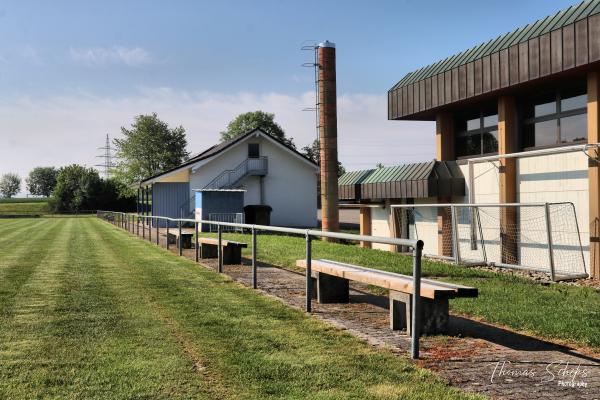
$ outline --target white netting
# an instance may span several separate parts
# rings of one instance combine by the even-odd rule
[[[457,204],[452,206],[422,205],[406,208],[397,208],[394,212],[395,222],[408,220],[408,225],[396,234],[400,237],[417,238],[425,241],[425,254],[458,258],[460,263],[493,263],[497,265],[504,264],[550,273],[552,263],[557,278],[583,275],[586,271],[584,254],[581,244],[574,207],[572,203],[554,203],[547,206],[543,204],[497,205],[470,206]]]

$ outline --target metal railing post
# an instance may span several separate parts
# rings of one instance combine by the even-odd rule
[[[420,301],[421,271],[421,260],[422,256],[423,242],[419,240],[416,246],[413,250],[413,285],[411,327],[411,359],[419,359],[419,348],[420,326]]]
[[[145,229],[146,231],[145,225],[146,225],[145,221],[145,217],[142,217],[142,238],[145,239]]]
[[[256,260],[257,254],[257,243],[256,230],[253,226],[251,230],[252,234],[252,285],[253,289],[257,289],[257,264]]]
[[[545,202],[545,209],[546,227],[547,231],[548,249],[549,264],[550,272],[551,281],[555,281],[555,269],[553,252],[552,233],[552,229],[550,217],[549,204]]]
[[[170,247],[170,239],[169,235],[170,221],[166,221],[166,239],[167,237],[166,244],[166,248],[169,249]]]
[[[156,226],[155,230],[156,238],[156,245],[159,246],[160,246],[159,226],[159,220],[160,219],[156,218]]]
[[[196,220],[195,225],[195,261],[198,262],[199,262],[199,246],[198,227],[198,223]]]
[[[218,272],[221,273],[223,272],[223,261],[222,242],[222,228],[220,224],[218,224]]]
[[[313,291],[312,284],[312,240],[309,233],[307,231],[306,236],[306,300],[305,298],[306,306],[306,312],[312,312],[312,289]]]
[[[137,215],[136,218],[136,236],[139,236],[140,218],[139,215]]]
[[[182,239],[182,223],[180,219],[178,222],[178,244],[179,256],[182,256],[183,252]]]
[[[153,241],[152,240],[152,227],[153,219],[151,216],[149,219],[148,236],[149,242]]]
[[[484,238],[483,233],[480,216],[480,211],[478,207],[477,206],[476,211],[476,212],[478,228],[480,236],[480,242],[481,244],[484,261],[487,265],[487,255],[485,246],[485,242]]]
[[[451,208],[452,227],[453,233],[452,237],[453,239],[453,248],[455,263],[458,264],[460,263],[460,253],[459,246],[458,229],[458,225],[456,215],[456,209],[454,205],[452,205]]]

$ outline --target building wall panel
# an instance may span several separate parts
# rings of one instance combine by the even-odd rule
[[[466,64],[466,97],[470,97],[474,96],[475,90],[474,86],[475,84],[475,79],[474,64],[473,62]]]
[[[550,74],[551,70],[550,44],[550,35],[551,34],[547,33],[539,37],[540,62],[540,76],[544,76]]]
[[[526,82],[529,78],[529,55],[528,42],[524,42],[519,44],[518,48],[519,54],[518,53],[519,75],[519,82]]]
[[[482,89],[483,93],[488,92],[492,89],[492,76],[491,57],[487,56],[482,59],[482,72],[483,76],[482,83]]]
[[[510,85],[513,85],[519,83],[519,45],[514,45],[509,48],[509,81]]]
[[[563,69],[567,69],[575,67],[575,32],[574,25],[570,24],[562,28],[562,36],[563,44],[562,42],[563,58]]]
[[[587,19],[584,19],[575,23],[575,60],[576,66],[582,65],[588,63],[588,30]]]
[[[504,88],[510,84],[509,77],[509,52],[508,48],[500,51],[499,57],[500,87]]]
[[[474,95],[478,95],[482,93],[483,91],[482,84],[483,86],[483,64],[482,59],[479,59],[474,61],[473,66],[474,64],[473,70],[474,68]]]
[[[551,32],[551,69],[552,73],[556,73],[563,70],[563,66],[562,35],[562,31],[563,30],[559,29]]]
[[[589,40],[588,44],[589,54],[589,62],[597,61],[600,60],[600,14],[596,14],[596,15],[589,17],[588,26],[588,30]]]
[[[539,76],[539,38],[535,38],[528,41],[528,47],[529,75],[529,79],[537,79]]]

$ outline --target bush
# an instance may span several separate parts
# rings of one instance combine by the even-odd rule
[[[112,180],[102,180],[99,176],[96,170],[74,164],[69,166],[61,168],[58,173],[56,185],[54,190],[51,204],[57,212],[74,212],[86,210],[93,210],[102,209],[124,211],[130,211],[135,209],[135,197],[121,197],[119,194],[120,188],[118,183]]]

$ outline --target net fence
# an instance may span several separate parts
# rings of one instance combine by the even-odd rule
[[[396,234],[400,237],[425,240],[424,253],[433,256],[451,259],[464,264],[484,264],[525,269],[546,273],[556,279],[586,276],[586,252],[581,243],[581,238],[574,205],[570,203],[524,204],[448,205],[427,205],[401,206],[393,209]]]

